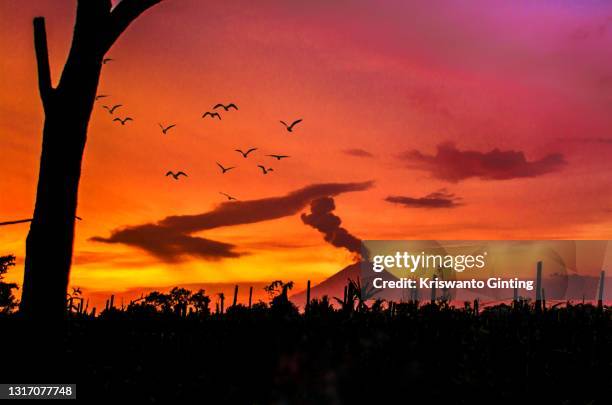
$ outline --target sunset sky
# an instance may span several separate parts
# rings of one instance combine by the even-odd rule
[[[111,95],[97,102],[91,119],[80,190],[72,283],[93,294],[185,285],[224,285],[282,280],[318,282],[354,261],[354,253],[326,242],[322,233],[299,217],[310,212],[311,200],[332,195],[343,227],[357,239],[610,239],[612,220],[612,4],[608,1],[402,1],[237,1],[165,0],[135,21],[106,56],[114,60],[103,67],[99,93]],[[44,116],[37,91],[31,20],[35,16],[46,16],[53,79],[57,81],[68,51],[76,1],[26,1],[0,0],[0,172],[0,222],[32,217]],[[21,283],[28,224],[0,227],[0,254],[15,253],[19,263],[7,279]],[[200,117],[218,103],[236,102],[240,111],[221,112],[222,121]],[[190,176],[176,181],[163,175],[169,170],[183,170]],[[304,118],[291,134],[278,122]],[[215,162],[238,167],[222,176]],[[260,148],[244,159],[233,149]],[[112,121],[115,116],[135,118],[124,126]],[[113,117],[101,106],[122,104]],[[264,155],[276,153],[292,156],[279,162]],[[177,124],[163,136],[157,124]],[[236,196],[239,202],[226,202],[220,191]],[[275,168],[264,176],[257,164]]]

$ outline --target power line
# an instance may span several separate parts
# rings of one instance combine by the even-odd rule
[[[32,218],[28,218],[30,219],[24,219],[12,221],[2,222],[0,222],[0,226],[12,225],[17,224],[31,222],[32,220]],[[79,220],[79,221],[83,219],[75,215],[75,219]]]
[[[0,226],[10,225],[24,223],[30,222],[32,221],[31,217],[30,219],[26,219],[11,221],[4,222],[0,222]]]

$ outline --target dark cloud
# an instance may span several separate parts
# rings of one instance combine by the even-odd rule
[[[373,154],[368,151],[364,149],[356,148],[352,149],[348,149],[343,151],[345,154],[356,157],[373,158],[374,156]]]
[[[209,260],[219,260],[224,258],[238,257],[242,254],[234,251],[235,245],[193,236],[159,224],[144,224],[113,231],[109,238],[97,237],[90,238],[93,241],[107,243],[118,243],[138,247],[165,261],[172,262],[178,261],[185,255],[202,258]]]
[[[438,144],[436,155],[428,155],[416,150],[406,152],[399,157],[407,161],[407,167],[416,169],[429,171],[436,178],[449,181],[456,182],[473,177],[477,177],[486,180],[503,180],[517,178],[535,177],[560,170],[566,163],[562,154],[550,154],[538,160],[528,161],[522,151],[503,151],[496,148],[488,152],[472,151],[468,150],[464,151],[458,150],[454,144],[450,143]]]
[[[321,232],[324,236],[325,240],[334,246],[344,248],[360,257],[361,251],[361,240],[352,235],[344,228],[340,226],[342,221],[339,217],[332,213],[335,208],[335,204],[333,198],[329,197],[322,197],[311,202],[311,214],[302,214],[301,218],[304,223],[311,226]]]
[[[426,195],[422,197],[396,196],[388,196],[385,200],[389,202],[394,203],[413,208],[453,208],[462,205],[461,198],[452,193],[449,193],[446,189],[442,189]]]
[[[336,183],[314,184],[292,192],[284,196],[265,198],[257,200],[228,202],[223,203],[211,211],[202,214],[167,217],[156,223],[131,226],[113,231],[108,238],[98,236],[90,239],[93,241],[114,244],[124,244],[140,248],[165,261],[172,262],[182,260],[186,255],[211,260],[216,260],[241,256],[245,252],[237,252],[233,244],[221,242],[190,235],[196,232],[226,226],[232,226],[260,222],[295,215],[309,203],[314,200],[326,196],[333,196],[347,192],[366,190],[372,186],[373,182],[361,183]]]

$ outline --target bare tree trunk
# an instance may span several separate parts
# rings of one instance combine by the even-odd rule
[[[96,95],[104,55],[129,24],[144,11],[161,0],[123,0],[111,10],[111,0],[78,0],[76,20],[70,52],[57,87],[52,88],[44,18],[38,17],[34,19],[34,34],[40,94],[45,114],[39,175],[34,213],[26,243],[26,254],[23,292],[20,309],[24,315],[34,318],[62,318],[65,314],[65,304],[73,250],[75,219],[82,160],[87,137],[87,130]]]

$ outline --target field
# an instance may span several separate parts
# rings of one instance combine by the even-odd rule
[[[281,295],[268,304],[230,306],[224,313],[184,312],[179,307],[160,310],[143,302],[121,310],[111,307],[95,318],[77,313],[60,325],[32,324],[14,315],[1,319],[4,372],[3,381],[20,382],[77,383],[77,398],[116,400],[123,398],[140,402],[182,402],[245,404],[328,404],[397,402],[397,397],[412,402],[416,397],[432,404],[450,397],[444,402],[463,403],[472,395],[497,403],[519,398],[525,400],[539,392],[545,394],[546,403],[569,403],[561,399],[580,398],[576,403],[599,403],[593,400],[609,394],[612,383],[610,369],[611,320],[609,308],[586,305],[549,308],[539,311],[527,303],[497,306],[477,312],[472,308],[453,308],[442,303],[419,305],[415,302],[388,304],[345,303],[341,309],[333,309],[326,300],[313,300],[306,315],[299,312]]]

